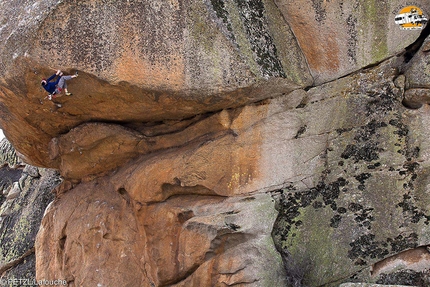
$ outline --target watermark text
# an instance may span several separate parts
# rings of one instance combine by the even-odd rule
[[[17,278],[11,278],[7,279],[5,278],[1,278],[0,281],[0,286],[67,286],[67,281],[63,279],[49,280],[42,279],[42,280],[31,279]]]

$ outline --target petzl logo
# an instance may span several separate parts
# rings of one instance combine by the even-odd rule
[[[400,10],[400,11],[395,17],[395,23],[399,25],[402,30],[418,30],[423,28],[426,24],[428,20],[426,16],[423,13],[421,9],[415,6],[408,6]]]

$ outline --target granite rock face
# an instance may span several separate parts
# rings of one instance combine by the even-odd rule
[[[255,286],[285,286],[285,276],[280,257],[275,248],[270,233],[276,214],[271,195],[244,196],[228,198],[217,196],[193,195],[184,195],[172,198],[159,203],[148,204],[134,200],[124,189],[118,191],[104,178],[90,184],[82,184],[70,191],[66,192],[59,201],[48,209],[37,238],[37,278],[63,278],[72,286],[89,285],[154,286],[220,286],[240,283]],[[257,224],[249,219],[259,219]]]
[[[25,163],[58,170],[64,180],[55,190],[56,198],[45,212],[35,243],[36,275],[38,279],[64,279],[71,286],[336,286],[343,283],[371,283],[424,286],[428,283],[429,209],[429,123],[428,40],[413,53],[405,48],[426,38],[418,31],[401,31],[393,19],[405,3],[401,1],[297,1],[292,0],[118,1],[51,1],[0,2],[1,20],[0,37],[4,43],[0,50],[0,124]],[[67,83],[72,94],[48,101],[39,80],[54,73],[56,69],[80,75]],[[42,169],[27,168],[27,175],[43,178]],[[11,185],[10,197],[19,196],[18,186]],[[414,3],[424,9],[430,6],[428,0]],[[410,61],[405,61],[404,52],[414,55]]]
[[[60,162],[50,157],[47,146],[52,139],[85,122],[155,122],[169,120],[179,120],[203,113],[241,106],[267,98],[272,98],[305,87],[336,79],[366,66],[374,64],[400,52],[418,36],[419,31],[401,32],[392,19],[404,3],[400,1],[392,1],[388,4],[377,1],[346,3],[342,1],[307,1],[303,2],[262,0],[254,1],[130,1],[126,2],[78,1],[67,2],[50,0],[0,4],[2,21],[0,36],[4,43],[1,48],[2,106],[5,116],[1,121],[12,128],[5,129],[8,137],[28,162],[46,167],[59,167]],[[70,73],[80,70],[80,79],[68,82],[74,97],[58,99],[60,108],[45,99],[46,94],[40,85],[40,79],[54,73],[54,69],[61,69]],[[415,4],[426,8],[429,1],[421,0]],[[20,16],[10,18],[12,14]]]
[[[418,36],[420,30],[410,33],[402,33],[394,20],[395,17],[406,4],[404,1],[379,1],[375,0],[363,1],[324,1],[314,0],[310,1],[290,0],[276,0],[277,5],[290,26],[306,58],[312,76],[317,84],[323,83],[343,76],[364,67],[378,63],[392,55],[399,53],[404,47],[404,43],[412,43]],[[415,1],[414,4],[424,9],[430,4],[427,0],[422,1]]]
[[[344,280],[346,275],[367,282],[377,279],[382,274],[375,271],[376,264],[384,259],[410,249],[429,246],[429,218],[427,196],[428,166],[427,153],[427,107],[417,111],[407,110],[401,103],[403,90],[395,85],[397,75],[388,62],[344,79],[344,85],[340,81],[309,90],[308,95],[332,95],[324,102],[314,101],[302,108],[314,111],[325,106],[330,109],[330,117],[320,118],[316,126],[313,117],[307,117],[302,126],[308,127],[300,136],[314,135],[324,138],[324,147],[314,159],[319,165],[309,166],[311,176],[292,180],[288,186],[274,193],[279,200],[279,216],[273,231],[275,243],[289,264],[291,271],[297,266],[306,266],[303,280],[311,286],[324,286]],[[423,271],[429,265],[423,264],[418,271]]]
[[[3,79],[2,91],[5,114],[15,115],[2,121],[29,131],[26,138],[9,128],[8,135],[28,161],[43,166],[58,166],[58,162],[50,159],[46,149],[50,140],[85,122],[101,121],[130,122],[153,122],[191,117],[198,114],[246,104],[285,93],[298,87],[310,85],[312,80],[306,66],[306,61],[285,21],[272,4],[266,7],[262,1],[241,1],[235,2],[211,1],[112,1],[105,3],[98,1],[27,1],[26,5],[0,4],[5,23],[2,28],[0,37],[6,41],[1,51],[2,64],[0,72]],[[43,98],[47,95],[40,86],[40,79],[54,73],[53,68],[69,72],[80,71],[79,81],[72,80],[69,86],[75,97],[60,99],[61,109]],[[280,51],[277,46],[278,41],[287,46]],[[22,16],[5,20],[12,13]],[[16,111],[8,112],[15,106],[19,106]]]

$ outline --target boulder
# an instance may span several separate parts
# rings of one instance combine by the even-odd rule
[[[181,195],[156,204],[137,202],[125,189],[115,190],[106,177],[95,183],[81,184],[72,190],[67,192],[48,209],[37,238],[37,261],[38,278],[60,278],[66,280],[70,286],[77,286],[91,282],[95,285],[148,286],[210,286],[214,284],[227,284],[248,283],[252,286],[281,286],[285,285],[281,259],[274,247],[270,232],[277,214],[274,208],[274,202],[269,194],[260,194],[253,196],[227,197],[199,195]]]
[[[177,1],[33,1],[0,3],[0,40],[0,124],[23,162],[57,170],[65,180],[55,191],[55,199],[46,210],[35,242],[36,278],[42,280],[65,280],[69,286],[302,286],[336,286],[349,281],[388,284],[427,284],[427,272],[404,258],[424,254],[430,244],[428,187],[430,146],[428,142],[430,121],[428,114],[428,44],[418,31],[401,31],[393,19],[405,4],[401,1],[297,1],[293,0]],[[54,74],[57,69],[79,76],[68,81],[68,89],[74,94],[49,100],[40,83],[41,78]],[[44,169],[26,168],[17,180],[20,199],[26,189],[44,179]],[[410,43],[418,48],[407,62],[403,55]],[[10,199],[3,209],[5,217],[16,211]],[[429,0],[419,0],[416,5],[427,10]]]
[[[70,3],[51,0],[22,4],[16,3],[0,4],[3,20],[11,14],[20,16],[5,21],[0,31],[4,44],[0,49],[2,64],[0,68],[2,113],[0,123],[8,137],[27,162],[46,167],[59,168],[61,163],[50,156],[48,145],[51,140],[86,122],[143,123],[185,119],[199,114],[237,107],[336,79],[366,66],[372,65],[399,53],[418,36],[418,31],[403,32],[392,20],[404,3],[400,1],[385,3],[376,2],[310,1],[303,3],[288,0],[240,1],[230,3],[226,1],[189,2],[173,1],[154,4],[139,1],[119,2],[107,4],[92,0]],[[75,95],[59,98],[54,104],[46,99],[47,94],[40,85],[40,80],[54,74],[57,69],[64,70],[66,74],[79,71],[79,78],[69,81],[69,90]],[[421,0],[415,4],[427,8],[426,1]]]
[[[240,106],[288,92],[296,88],[310,85],[312,81],[306,66],[306,62],[292,33],[273,3],[253,2],[225,3],[221,1],[213,1],[205,4],[200,1],[183,2],[179,1],[148,3],[140,1],[118,2],[107,4],[96,1],[82,1],[78,3],[67,3],[53,1],[35,1],[31,4],[8,3],[0,6],[3,15],[17,14],[22,16],[5,21],[0,36],[5,41],[0,51],[3,64],[0,71],[2,82],[1,96],[4,114],[11,115],[1,121],[6,134],[28,161],[40,165],[58,168],[59,162],[50,160],[47,147],[51,139],[84,122],[96,121],[107,122],[154,122],[172,119],[183,119],[202,113]],[[51,76],[57,68],[72,74],[79,69],[79,78],[69,81],[69,90],[73,92],[73,97],[58,99],[61,109],[45,98],[47,94],[40,85],[41,78]],[[27,133],[16,132],[20,129]]]
[[[135,156],[124,165],[101,177],[87,179],[61,196],[48,212],[38,236],[40,278],[64,278],[79,286],[88,275],[80,261],[107,271],[122,258],[118,250],[140,250],[136,260],[128,261],[127,268],[146,270],[145,273],[117,278],[115,282],[163,285],[184,286],[194,285],[211,286],[214,282],[230,284],[245,282],[257,287],[270,278],[287,286],[293,278],[311,286],[337,286],[346,278],[357,276],[365,282],[381,281],[383,274],[371,273],[386,260],[408,250],[430,245],[426,224],[429,218],[426,191],[428,175],[428,147],[426,143],[427,109],[409,110],[402,105],[403,93],[394,59],[370,69],[309,90],[298,90],[285,96],[241,108],[225,110],[210,116],[193,120],[193,124],[172,133],[155,136],[154,147]],[[113,218],[126,221],[127,236],[117,248],[105,242],[114,227],[105,227],[113,211],[119,214]],[[99,246],[110,250],[110,256],[98,257],[96,264],[90,259],[93,251],[78,246]],[[91,276],[91,283],[112,279],[108,274]],[[261,215],[258,210],[277,216],[276,221]],[[155,130],[141,128],[141,133],[158,134]],[[108,211],[98,211],[98,204],[106,204]],[[273,243],[283,259],[283,265],[273,248]],[[85,138],[72,137],[80,144],[85,143]],[[109,130],[108,126],[92,125],[103,130]],[[46,258],[60,257],[48,264]],[[250,264],[260,258],[258,267]],[[140,137],[130,136],[137,143]],[[109,226],[124,226],[119,222]],[[264,273],[269,266],[272,273]],[[199,133],[206,127],[207,134]],[[137,242],[147,247],[136,247]],[[70,254],[81,254],[69,259]],[[65,265],[64,260],[75,263]]]

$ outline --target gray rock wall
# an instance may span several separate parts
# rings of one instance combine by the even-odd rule
[[[308,164],[296,170],[296,174],[310,175],[294,179],[285,188],[272,193],[278,200],[280,214],[273,230],[273,235],[278,249],[283,255],[290,276],[298,272],[296,268],[303,266],[300,282],[309,286],[335,286],[339,282],[354,278],[360,282],[385,281],[373,270],[379,261],[407,250],[428,246],[430,242],[428,187],[429,176],[427,134],[427,107],[420,110],[408,110],[402,104],[404,86],[398,86],[398,70],[392,66],[395,58],[376,67],[361,71],[351,76],[308,91],[308,103],[300,107],[305,115],[298,130],[297,140],[303,140],[310,150],[316,143],[315,138],[320,137],[324,142],[320,151]],[[419,273],[427,268],[420,266]],[[401,268],[407,269],[407,262]],[[426,286],[425,280],[420,286]]]

